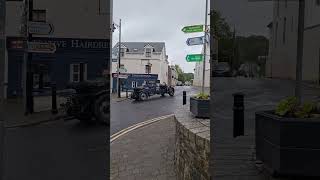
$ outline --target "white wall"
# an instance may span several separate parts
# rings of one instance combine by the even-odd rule
[[[288,5],[286,9],[284,1],[280,1],[279,16],[277,14],[277,4],[278,3],[274,2],[273,32],[273,37],[271,59],[272,77],[276,78],[289,79],[295,79],[297,46],[298,26],[298,10],[299,6],[298,1],[288,1]],[[319,26],[305,31],[304,36],[304,46],[303,69],[303,80],[314,81],[319,81],[319,68],[320,30]],[[306,28],[314,26],[320,24],[320,6],[316,6],[316,0],[306,0],[305,19],[305,26]],[[286,41],[287,42],[283,43],[284,18],[287,17],[286,36]],[[278,31],[276,35],[276,23],[278,23]]]
[[[163,49],[162,53],[152,53],[151,58],[147,58],[144,53],[125,53],[124,57],[121,57],[121,65],[122,63],[127,70],[126,74],[127,73],[144,74],[146,73],[145,69],[145,65],[147,65],[149,61],[152,65],[151,70],[151,74],[158,74],[158,77],[161,83],[166,82],[164,83],[168,83],[168,62],[166,59],[165,49],[164,51]],[[117,68],[118,62],[112,62],[112,73],[116,73],[117,72]]]

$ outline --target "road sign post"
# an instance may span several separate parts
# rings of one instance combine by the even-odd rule
[[[204,44],[205,40],[204,36],[200,37],[188,38],[186,42],[188,46],[199,45],[200,45]]]
[[[48,35],[53,33],[53,25],[48,23],[40,22],[35,22],[29,21],[28,24],[28,29],[30,34],[44,35]]]
[[[199,62],[203,61],[204,57],[203,58],[203,54],[189,54],[191,55],[187,55],[186,58],[187,62]]]
[[[183,32],[186,33],[191,33],[204,32],[204,25],[195,25],[191,26],[187,26],[182,29]]]

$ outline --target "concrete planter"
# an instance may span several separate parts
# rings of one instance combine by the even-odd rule
[[[255,120],[256,142],[256,153],[257,159],[262,161],[267,168],[275,175],[311,176],[320,176],[319,166],[320,158],[320,142],[318,138],[320,135],[320,118],[286,118],[275,115],[273,111],[266,111],[264,112],[257,112]]]
[[[190,97],[190,111],[196,116],[194,117],[203,118],[209,118],[210,116],[209,111],[210,113],[210,100],[203,100],[197,99],[193,97]]]

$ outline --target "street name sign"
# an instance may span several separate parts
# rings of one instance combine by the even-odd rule
[[[204,43],[204,39],[205,39],[203,35],[202,37],[200,37],[188,38],[186,42],[188,46],[199,45],[205,44]]]
[[[56,45],[53,43],[46,43],[32,42],[28,42],[28,52],[35,53],[55,53],[56,49]]]
[[[183,32],[186,33],[193,33],[200,32],[204,32],[204,25],[194,25],[192,26],[187,26],[182,29]]]
[[[191,55],[187,55],[186,58],[187,62],[199,62],[203,61],[203,54],[189,54]]]
[[[48,35],[53,33],[53,25],[48,23],[40,22],[29,22],[28,27],[29,33],[33,34],[42,35]]]

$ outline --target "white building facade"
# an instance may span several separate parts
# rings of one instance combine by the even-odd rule
[[[120,73],[128,75],[133,78],[134,75],[138,75],[142,76],[149,77],[148,75],[153,75],[153,77],[157,76],[157,79],[161,81],[159,82],[168,84],[168,67],[169,63],[168,61],[168,57],[166,53],[165,42],[121,42],[121,53]],[[119,46],[117,42],[113,49],[113,53],[112,68],[113,78],[117,74],[118,64],[118,48]],[[131,81],[127,84],[128,88],[133,88],[138,85],[138,86],[142,84],[140,78],[139,80],[132,82]],[[113,80],[113,84],[115,84],[115,80]],[[135,84],[137,81],[137,85]]]
[[[169,71],[168,75],[169,73],[168,78],[168,84],[172,86],[176,86],[178,79],[178,75],[176,69],[174,65],[169,65],[168,68],[169,68],[168,73]]]
[[[274,0],[274,12],[272,26],[271,46],[269,54],[269,63],[267,60],[267,76],[274,78],[291,79],[295,80],[296,76],[297,45],[298,29],[299,1],[292,1],[288,0],[284,1]],[[320,0],[307,0],[305,6],[305,22],[303,68],[303,80],[315,82],[319,82],[320,78]]]
[[[53,29],[52,33],[47,35],[33,35],[33,42],[48,42],[56,44],[56,52],[52,54],[34,53],[32,59],[33,69],[34,88],[46,88],[52,81],[57,84],[58,89],[64,88],[67,83],[93,79],[103,76],[103,74],[110,74],[111,58],[111,48],[110,43],[111,39],[112,5],[112,0],[96,0],[98,1],[84,0],[80,1],[74,0],[63,1],[37,0],[33,0],[33,21],[43,23],[47,23],[52,25]],[[5,74],[5,84],[4,88],[6,96],[14,96],[23,94],[23,67],[23,47],[22,49],[23,35],[21,28],[23,21],[23,17],[24,1],[6,1],[6,47],[5,72],[0,72]],[[79,74],[79,69],[83,69],[83,76]]]

